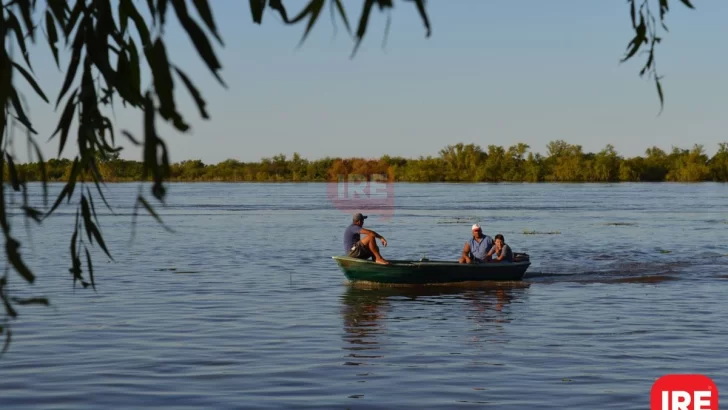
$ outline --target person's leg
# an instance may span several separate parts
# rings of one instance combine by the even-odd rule
[[[361,241],[360,241],[355,244],[354,249],[350,252],[348,256],[359,259],[368,260],[374,260],[375,258],[374,254],[371,251],[368,246]]]
[[[360,241],[360,242],[367,247],[374,257],[376,262],[382,264],[390,264],[387,260],[382,257],[379,251],[379,248],[376,242],[376,238],[367,236]]]

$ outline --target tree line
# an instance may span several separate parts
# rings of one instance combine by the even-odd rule
[[[476,144],[452,144],[439,151],[439,155],[415,158],[394,157],[386,155],[377,159],[328,157],[316,160],[308,160],[295,153],[289,158],[283,154],[265,158],[257,162],[243,162],[231,159],[215,164],[206,164],[198,159],[170,164],[170,181],[185,182],[314,182],[335,181],[342,177],[354,175],[385,175],[388,181],[415,182],[655,182],[670,181],[675,182],[728,181],[728,143],[720,143],[717,153],[709,158],[702,145],[696,144],[690,149],[674,147],[668,152],[658,147],[647,148],[644,155],[626,158],[618,154],[611,144],[596,153],[584,152],[581,146],[558,140],[548,143],[546,155],[529,152],[530,146],[521,142],[508,148],[489,144],[486,149]],[[99,158],[98,167],[103,179],[110,182],[144,181],[143,162],[119,159],[118,153],[112,157]],[[37,162],[15,165],[16,170],[26,181],[40,181],[44,171],[50,181],[67,181],[72,171],[72,162],[67,159],[52,159],[46,162]]]

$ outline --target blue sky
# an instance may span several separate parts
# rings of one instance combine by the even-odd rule
[[[188,37],[178,26],[171,6],[165,35],[171,57],[193,78],[205,96],[212,119],[203,121],[181,83],[176,84],[180,107],[193,129],[185,135],[159,124],[160,133],[166,138],[173,162],[194,158],[212,164],[230,158],[252,162],[281,153],[290,156],[296,151],[309,160],[330,156],[378,157],[385,154],[412,157],[435,155],[447,145],[459,142],[507,146],[522,142],[529,144],[532,151],[544,153],[547,142],[560,138],[596,153],[610,143],[624,156],[642,155],[650,146],[691,148],[694,143],[703,144],[710,155],[716,151],[719,142],[728,142],[728,55],[726,51],[728,1],[694,1],[697,10],[689,10],[674,0],[667,21],[668,29],[657,55],[658,68],[663,76],[666,104],[661,116],[654,83],[637,75],[645,59],[618,64],[632,35],[627,1],[537,0],[486,1],[482,0],[428,1],[433,35],[428,39],[413,3],[396,1],[386,49],[382,45],[386,16],[377,10],[371,16],[368,34],[354,60],[349,58],[354,43],[338,19],[336,34],[327,7],[304,45],[296,49],[305,25],[284,26],[277,15],[267,8],[262,27],[252,23],[247,1],[213,0],[213,11],[226,46],[216,46],[228,87],[224,90],[199,60]],[[64,74],[57,70],[43,39],[32,55],[34,69],[53,104],[47,104],[25,92],[46,158],[57,156],[57,138],[46,143],[56,126],[62,107],[53,109]],[[141,139],[141,113],[116,106],[116,127],[130,130]],[[362,1],[349,0],[344,2],[352,25],[358,24]],[[141,159],[141,152],[124,142],[123,158]],[[27,159],[24,137],[18,135],[15,150],[21,160]],[[305,1],[288,1],[289,15],[296,14]],[[66,158],[76,153],[72,144],[62,152]],[[68,64],[68,55],[62,56],[62,71]],[[146,10],[146,1],[134,2]]]

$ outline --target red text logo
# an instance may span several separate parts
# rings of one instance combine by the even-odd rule
[[[719,410],[718,403],[718,390],[715,384],[709,377],[698,374],[670,374],[660,378],[653,384],[650,395],[651,410]]]
[[[369,213],[378,215],[380,220],[390,220],[394,212],[394,188],[393,183],[389,182],[386,174],[338,174],[335,181],[327,183],[327,196],[335,208],[350,214],[361,212],[365,214]]]

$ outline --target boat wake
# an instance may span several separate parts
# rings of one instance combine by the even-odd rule
[[[617,260],[606,261],[602,258],[585,258],[578,261],[545,263],[532,270],[528,270],[524,276],[523,280],[542,281],[565,281],[585,283],[656,283],[677,280],[687,280],[701,278],[724,278],[728,272],[728,256],[709,253],[690,259],[654,260],[651,261]]]

